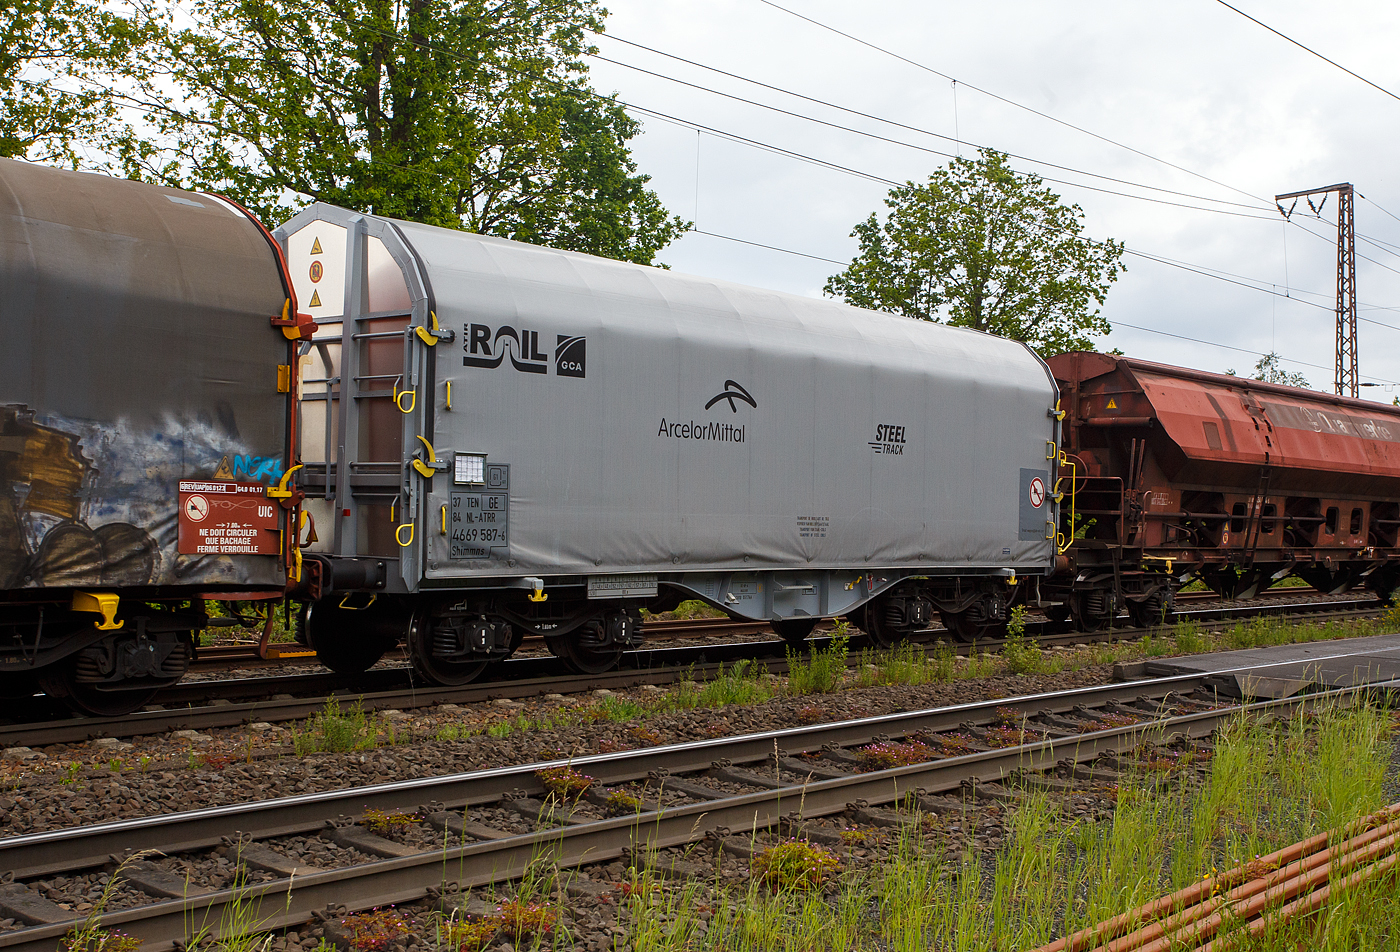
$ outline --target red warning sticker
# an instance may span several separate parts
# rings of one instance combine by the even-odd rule
[[[178,552],[182,554],[232,554],[277,555],[280,551],[278,504],[266,497],[264,484],[212,480],[208,481],[188,480],[179,483]]]
[[[1032,479],[1029,486],[1029,498],[1032,506],[1038,509],[1045,503],[1046,493],[1045,482],[1038,476]]]

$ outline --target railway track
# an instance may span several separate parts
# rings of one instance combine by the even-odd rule
[[[513,658],[496,666],[489,679],[453,689],[414,683],[412,669],[406,666],[377,668],[360,675],[310,674],[189,682],[164,693],[153,708],[120,717],[77,717],[43,698],[27,713],[17,703],[10,712],[16,723],[0,724],[0,748],[81,742],[99,737],[127,737],[160,734],[176,730],[232,727],[259,721],[274,723],[303,719],[322,709],[329,697],[354,697],[366,711],[422,708],[444,703],[469,704],[502,698],[519,699],[549,694],[624,689],[644,684],[665,685],[687,678],[704,679],[717,674],[721,667],[746,659],[760,659],[775,675],[786,672],[785,642],[774,640],[646,649],[625,653],[621,668],[600,675],[582,676],[570,672],[554,657]],[[1279,601],[1268,605],[1222,606],[1178,612],[1178,618],[1194,620],[1206,627],[1230,625],[1242,618],[1265,615],[1306,617],[1315,621],[1356,619],[1374,616],[1383,609],[1374,598],[1308,602]],[[1057,631],[1053,623],[1028,624],[1028,632],[1043,646],[1070,645],[1105,639],[1133,639],[1150,633],[1149,629],[1120,628],[1093,633]],[[941,650],[995,650],[1005,642],[995,639],[973,645],[944,643]],[[859,663],[859,651],[870,646],[860,635],[851,640],[851,664]],[[806,643],[811,650],[828,646],[830,637],[814,636]]]
[[[298,644],[274,644],[269,646],[273,653],[269,658],[261,656],[257,640],[231,644],[218,644],[199,648],[190,668],[192,672],[223,671],[231,668],[250,669],[280,667],[290,663],[317,663],[315,651]],[[699,637],[754,635],[774,635],[771,627],[765,622],[742,621],[726,618],[652,619],[645,624],[647,638],[665,640]],[[544,650],[544,638],[529,635],[522,641],[521,650]],[[384,660],[392,662],[405,662],[409,659],[402,649],[398,648],[386,654]]]
[[[272,644],[273,656],[262,657],[256,639],[232,644],[217,644],[199,648],[190,670],[194,672],[216,672],[235,668],[242,669],[276,668],[292,663],[317,663],[314,650],[295,644]],[[646,622],[645,629],[648,640],[670,640],[713,637],[719,635],[774,635],[772,628],[765,622],[742,621],[725,617],[689,619],[653,619]],[[1321,594],[1309,586],[1263,592],[1256,601],[1295,600]],[[1191,592],[1177,594],[1178,603],[1197,604],[1221,600],[1213,592]],[[522,643],[522,650],[543,649],[543,639],[536,636],[527,636]],[[407,656],[400,648],[385,655],[385,660],[392,662],[407,662]]]
[[[167,860],[138,859],[122,868],[127,887],[145,897],[103,916],[103,926],[138,937],[147,952],[171,949],[197,932],[226,929],[239,909],[257,909],[259,932],[304,924],[330,906],[358,910],[438,896],[449,906],[455,891],[512,881],[543,860],[567,869],[625,858],[637,868],[658,867],[667,875],[705,875],[705,870],[667,850],[708,840],[715,849],[746,855],[760,832],[774,830],[820,843],[841,843],[842,822],[893,826],[913,820],[910,810],[943,814],[965,808],[959,796],[1014,800],[1016,782],[1067,790],[1070,781],[1115,783],[1122,753],[1175,738],[1203,738],[1241,710],[1272,715],[1400,686],[1400,682],[1356,686],[1260,703],[1237,703],[1216,694],[1219,672],[1126,683],[780,730],[736,737],[257,802],[0,839],[0,868],[13,871],[13,882],[0,888],[0,915],[22,920],[27,926],[0,934],[0,950],[47,952],[79,921],[46,896],[46,883],[143,850],[159,850]],[[188,871],[210,866],[210,851],[219,851],[266,881],[238,888],[212,888]],[[872,771],[868,744],[920,745],[928,760]],[[348,860],[329,868],[304,858],[308,838],[335,844]],[[564,776],[592,781],[578,798],[547,794],[547,780]],[[372,813],[406,817],[393,839],[370,831]],[[602,787],[625,793],[633,807],[612,817]]]

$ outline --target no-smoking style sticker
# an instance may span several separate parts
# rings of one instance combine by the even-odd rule
[[[185,499],[182,505],[183,514],[191,522],[202,522],[209,516],[210,508],[208,500],[205,496],[198,494],[192,494]]]
[[[1031,504],[1038,509],[1045,503],[1046,494],[1045,484],[1042,478],[1037,476],[1030,481],[1029,488],[1029,497]]]
[[[232,554],[277,555],[280,549],[278,505],[266,497],[266,488],[263,484],[226,481],[191,481],[179,483],[178,552],[187,555]]]

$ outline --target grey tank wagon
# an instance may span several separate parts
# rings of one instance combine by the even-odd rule
[[[642,615],[696,597],[738,618],[767,620],[787,639],[800,642],[819,619],[848,616],[884,645],[931,625],[935,614],[968,637],[1004,625],[1010,602],[1054,567],[1057,508],[1052,492],[1058,432],[1056,385],[1042,360],[1018,342],[851,307],[490,237],[376,217],[316,203],[277,229],[302,308],[317,321],[316,337],[300,346],[301,482],[319,541],[306,550],[307,638],[333,669],[361,670],[402,639],[421,674],[438,683],[464,683],[534,632],[578,671],[602,671],[642,638]]]

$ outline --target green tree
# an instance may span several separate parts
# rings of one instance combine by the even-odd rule
[[[1305,377],[1300,373],[1284,371],[1280,365],[1281,357],[1275,352],[1271,352],[1263,356],[1256,364],[1252,379],[1267,382],[1307,389],[1311,386]],[[1226,372],[1232,376],[1236,375],[1235,370],[1231,369]]]
[[[640,127],[618,104],[588,87],[585,63],[587,30],[600,30],[605,12],[592,0],[283,0],[138,0],[123,23],[142,44],[118,65],[70,60],[66,65],[80,87],[102,89],[129,122],[102,139],[109,167],[132,178],[224,193],[274,222],[313,199],[359,210],[647,263],[688,225],[665,210],[631,159],[628,144]]]
[[[883,224],[874,212],[851,233],[860,240],[860,253],[843,272],[830,278],[824,290],[854,305],[981,330],[1026,342],[1045,355],[1078,349],[1093,349],[1089,336],[1107,334],[1111,327],[1098,311],[1121,270],[1122,244],[1114,241],[1096,242],[1082,236],[1082,208],[1065,204],[1034,175],[1017,174],[1007,164],[1007,155],[987,149],[977,159],[956,158],[922,184],[911,182],[893,189],[885,201],[889,211]]]
[[[129,22],[84,0],[5,0],[0,18],[0,157],[17,158],[76,168],[85,163],[81,150],[85,145],[103,146],[119,116],[116,102],[99,90],[60,82],[75,70],[108,72],[127,59],[142,39],[133,33]]]

